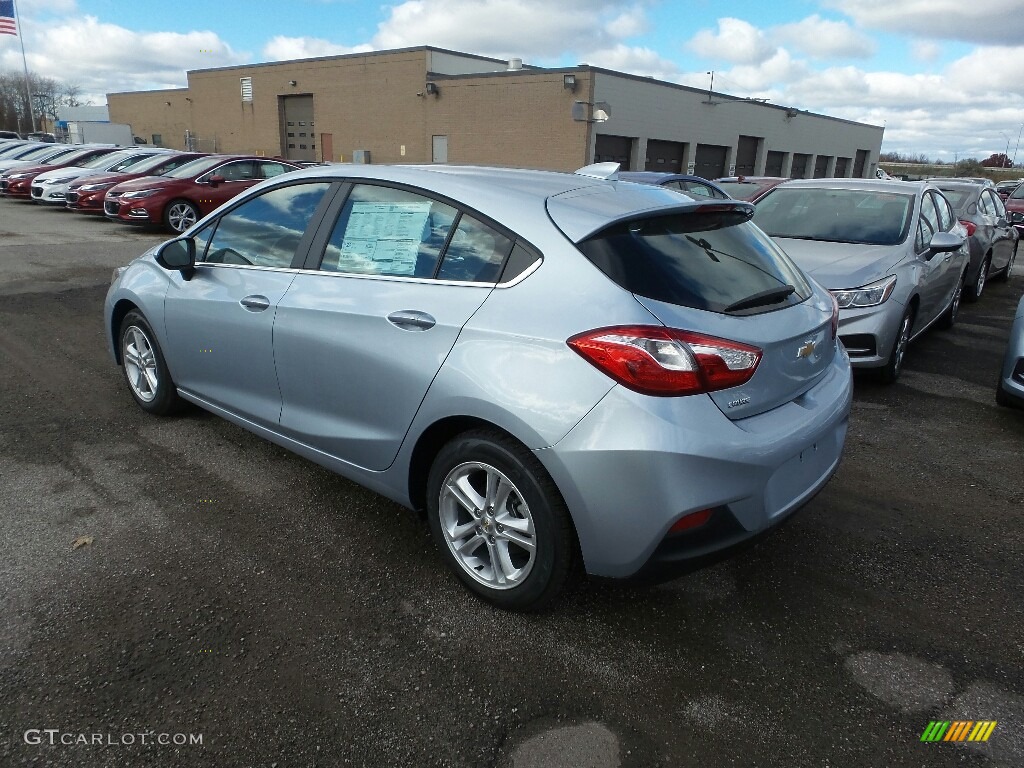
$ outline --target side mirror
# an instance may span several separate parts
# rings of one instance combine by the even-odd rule
[[[196,254],[195,241],[191,238],[180,238],[169,242],[163,245],[158,252],[156,257],[158,262],[166,269],[179,271],[186,282],[191,279],[195,270],[195,258]]]
[[[210,185],[215,187],[221,183],[225,182],[227,180],[222,175],[216,174],[209,177],[207,181]]]
[[[957,235],[947,232],[938,232],[933,235],[929,245],[929,252],[926,258],[929,259],[934,255],[938,253],[947,253],[955,251],[961,248],[964,243],[964,239]]]

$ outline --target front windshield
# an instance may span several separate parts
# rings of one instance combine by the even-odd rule
[[[1020,199],[1024,199],[1024,184],[1021,184],[1013,191],[1009,197],[1009,199],[1019,200]]]
[[[197,159],[185,164],[174,170],[162,175],[167,178],[186,179],[195,177],[225,161],[225,157],[205,157]]]
[[[45,159],[46,164],[58,164],[74,165],[77,159],[88,156],[93,150],[89,150],[66,148],[61,151]]]
[[[60,153],[70,151],[65,148],[55,148],[51,145],[47,145],[12,155],[12,159],[25,160],[41,160]]]
[[[910,216],[914,207],[914,196],[906,194],[852,189],[831,189],[816,187],[777,187],[757,202],[754,222],[769,235],[776,237],[876,245],[894,245],[904,241],[910,228]]]
[[[969,198],[972,197],[971,193],[963,190],[940,188],[944,195],[948,200],[953,208],[958,212],[963,210],[970,202]]]
[[[15,155],[20,152],[24,152],[32,148],[38,148],[40,145],[32,144],[15,143],[9,146],[0,146],[0,157],[10,157]]]

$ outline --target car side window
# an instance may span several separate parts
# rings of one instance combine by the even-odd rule
[[[321,264],[321,270],[354,274],[432,278],[458,212],[452,206],[409,191],[357,183],[349,195],[334,227]]]
[[[692,182],[681,181],[677,183],[679,191],[695,196],[704,197],[714,197],[713,192],[710,188],[698,183]]]
[[[938,215],[935,209],[932,195],[926,193],[922,198],[922,207],[918,222],[917,235],[915,244],[917,252],[922,252],[928,248],[931,241],[932,237],[938,229]]]
[[[283,174],[293,169],[280,163],[274,162],[259,162],[259,178],[271,178]]]
[[[467,215],[463,214],[447,248],[437,275],[438,279],[447,280],[496,283],[501,273],[502,267],[513,247],[514,242],[492,228]]]
[[[219,175],[228,181],[233,181],[250,180],[254,178],[253,161],[237,161],[225,165],[213,171],[212,175]]]
[[[202,259],[205,263],[231,264],[281,268],[290,267],[301,239],[322,198],[331,185],[327,181],[278,187],[248,200],[220,217]],[[197,239],[197,259],[200,258],[200,243]]]
[[[994,211],[988,198],[987,191],[983,191],[979,198],[978,206],[981,213],[990,216],[994,215]]]
[[[995,194],[989,190],[985,190],[982,195],[982,199],[986,200],[986,205],[989,215],[996,217],[1005,216],[1005,210],[1001,202]]]
[[[953,228],[955,220],[947,199],[942,194],[934,194],[934,201],[937,211],[939,219],[939,229],[945,232],[949,231]]]

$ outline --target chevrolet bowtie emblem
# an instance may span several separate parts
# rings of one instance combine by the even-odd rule
[[[813,353],[816,348],[816,343],[812,340],[808,340],[797,349],[797,358],[806,358],[813,354]]]

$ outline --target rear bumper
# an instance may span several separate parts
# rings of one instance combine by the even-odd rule
[[[677,398],[649,398],[616,386],[559,444],[536,452],[558,485],[573,517],[587,571],[593,575],[619,578],[689,569],[721,556],[776,527],[808,501],[828,482],[840,462],[853,393],[848,357],[841,351],[822,379],[804,395],[769,412],[731,422],[707,395]],[[710,522],[692,531],[667,538],[668,530],[681,516],[705,509],[714,509]]]

